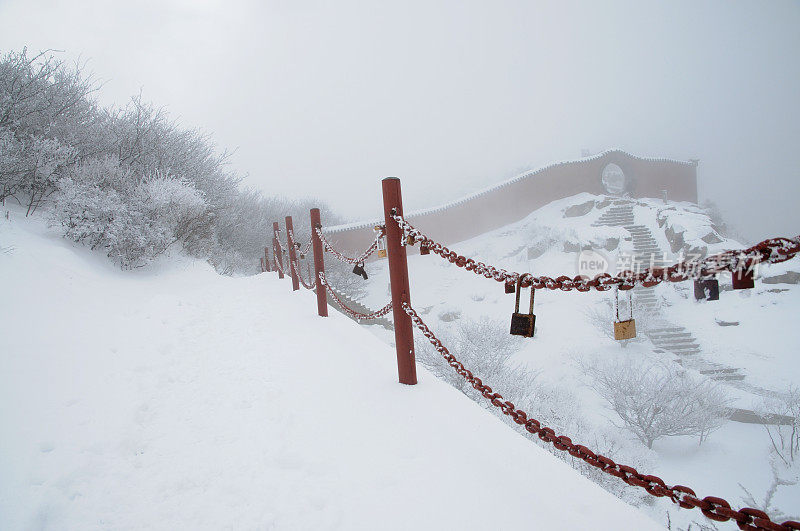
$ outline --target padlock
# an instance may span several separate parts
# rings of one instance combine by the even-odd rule
[[[364,280],[367,280],[368,278],[367,274],[364,268],[362,263],[356,263],[356,264],[353,270],[353,273],[357,275],[362,276]]]
[[[427,255],[430,253],[430,249],[427,243],[423,242],[420,245],[420,255]]]
[[[515,311],[512,315],[510,334],[526,337],[533,337],[535,330],[535,323],[536,317],[533,313],[534,297],[535,289],[531,288],[530,306],[528,314],[519,313],[519,308],[521,289],[521,282],[518,280],[516,284],[516,292]]]
[[[632,339],[636,337],[636,331],[635,322],[634,318],[629,320],[616,322],[614,324],[614,336],[615,340],[625,340]]]
[[[305,254],[301,253],[300,256],[301,261],[303,259],[305,259]]]
[[[381,237],[378,241],[378,245],[377,256],[380,258],[385,258],[387,257],[387,253],[386,249],[385,240]]]
[[[719,284],[717,279],[707,279],[703,280],[694,280],[694,296],[696,300],[705,300],[714,301],[719,300]]]
[[[387,256],[387,251],[384,249],[379,249],[377,253],[378,257],[381,258],[386,258]]]
[[[408,235],[406,239],[406,245],[413,246],[415,242],[414,236],[412,235]]]
[[[512,281],[507,281],[506,280],[504,289],[506,294],[510,294],[515,292],[515,283]]]
[[[629,292],[629,299],[630,319],[623,321],[620,320],[619,314],[618,291],[618,287],[615,291],[616,320],[614,323],[614,336],[615,340],[628,340],[636,337],[636,332],[635,321],[632,316],[632,294],[630,289]]]
[[[749,268],[747,269],[739,268],[732,272],[732,285],[733,289],[749,289],[754,287],[754,279],[753,270]]]

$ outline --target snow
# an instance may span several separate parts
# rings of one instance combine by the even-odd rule
[[[768,454],[770,441],[763,427],[729,422],[699,447],[697,437],[674,437],[657,440],[651,452],[618,426],[622,422],[589,386],[579,367],[580,360],[608,360],[627,357],[645,357],[657,362],[672,362],[674,355],[653,353],[653,344],[641,337],[623,349],[591,322],[590,312],[606,307],[613,298],[613,292],[569,292],[538,290],[536,296],[537,329],[535,338],[527,339],[512,361],[539,373],[538,381],[570,392],[576,402],[570,406],[581,413],[584,429],[564,433],[574,441],[586,444],[594,432],[611,431],[620,447],[612,458],[621,463],[644,462],[639,472],[659,475],[669,484],[683,484],[694,488],[700,496],[721,496],[740,508],[744,502],[744,487],[762,499],[772,479]],[[722,289],[719,302],[695,302],[691,283],[664,283],[655,288],[656,295],[665,302],[668,320],[689,330],[701,346],[703,359],[739,369],[745,376],[745,390],[720,381],[736,407],[757,408],[764,393],[780,392],[800,382],[800,364],[796,355],[800,334],[795,323],[800,309],[800,285],[756,283],[755,290],[730,291],[730,276],[719,281]],[[603,197],[581,194],[543,206],[522,221],[448,247],[461,254],[512,271],[553,276],[577,274],[577,252],[564,252],[564,243],[585,244],[628,233],[620,227],[591,227],[603,211],[596,208],[582,217],[564,218],[566,208]],[[504,294],[503,285],[473,274],[432,255],[409,255],[409,271],[412,302],[435,333],[444,333],[460,321],[489,317],[507,326],[514,307],[514,296]],[[711,230],[710,220],[696,204],[635,199],[634,222],[648,227],[664,252],[670,249],[664,230],[671,223],[682,225],[692,244]],[[389,297],[385,262],[368,263],[367,307],[380,308]],[[797,511],[800,484],[781,486],[774,502],[786,512]],[[759,274],[769,276],[800,269],[798,259],[762,268]],[[706,245],[711,253],[744,247],[736,241],[722,238],[722,243]],[[656,518],[663,516],[664,504],[644,508]],[[660,227],[656,218],[668,207],[671,221]],[[393,339],[380,328],[372,327],[373,333],[389,343]],[[702,516],[680,510],[681,518],[690,515],[698,523],[707,523]],[[528,258],[528,248],[544,249],[540,257]],[[458,310],[461,319],[449,323],[447,313]],[[620,252],[630,251],[630,242],[620,240]],[[737,321],[739,326],[720,326],[717,321]],[[667,260],[677,260],[679,256],[667,253]],[[502,393],[504,385],[496,384],[492,387]],[[616,257],[617,249],[606,254]],[[691,520],[681,523],[684,530]]]
[[[406,529],[657,528],[656,522],[592,483],[420,368],[417,387],[398,385],[393,349],[335,311],[326,320],[315,316],[315,295],[305,291],[295,293],[272,272],[242,279],[217,276],[208,265],[178,256],[166,257],[146,269],[121,273],[100,255],[68,244],[36,220],[26,220],[12,207],[10,220],[0,220],[0,275],[3,280],[0,333],[0,529]]]

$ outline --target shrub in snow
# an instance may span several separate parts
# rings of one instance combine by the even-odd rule
[[[621,439],[619,434],[594,427],[584,419],[575,396],[570,390],[543,382],[536,373],[508,362],[509,358],[522,347],[522,339],[507,334],[507,323],[485,318],[475,320],[464,318],[451,324],[449,330],[437,329],[436,334],[452,354],[485,383],[491,386],[519,408],[560,434],[564,434],[602,454],[638,468],[649,466],[647,458],[640,449]],[[416,359],[430,371],[499,417],[516,430],[557,457],[568,462],[583,475],[629,503],[640,504],[648,495],[564,452],[559,451],[522,428],[491,405],[445,362],[425,338],[417,336],[415,340]]]
[[[478,320],[460,319],[448,330],[437,330],[437,335],[446,347],[467,367],[488,385],[493,386],[503,382],[503,396],[509,400],[520,399],[532,388],[535,375],[521,368],[511,366],[507,363],[509,356],[521,348],[520,338],[507,334],[507,324],[484,317]],[[437,376],[469,396],[481,396],[463,378],[454,371],[424,337],[415,336],[418,361]]]
[[[769,437],[769,459],[772,475],[772,479],[763,496],[758,498],[740,483],[740,486],[745,493],[743,500],[746,505],[757,508],[767,513],[776,521],[795,520],[800,519],[800,515],[787,514],[779,505],[781,499],[785,500],[786,496],[776,496],[781,487],[790,487],[800,483],[800,390],[791,386],[787,391],[764,399],[756,409],[763,420],[762,424]]]
[[[147,263],[176,242],[209,237],[210,225],[205,203],[201,194],[188,181],[160,176],[139,180],[119,164],[116,158],[111,157],[101,160],[94,159],[77,167],[70,176],[60,180],[53,198],[52,221],[63,227],[65,237],[94,249],[104,249],[110,258],[124,268],[138,267]]]
[[[667,436],[697,435],[700,443],[713,431],[720,427],[729,417],[728,406],[730,402],[721,389],[709,380],[691,376],[683,369],[674,363],[658,364],[645,360],[629,358],[615,361],[581,361],[582,370],[591,378],[590,384],[619,416],[624,426],[650,449],[657,439]]]

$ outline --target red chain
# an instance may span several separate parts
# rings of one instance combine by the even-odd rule
[[[297,276],[300,282],[305,288],[309,290],[313,290],[316,286],[316,281],[312,284],[308,283],[304,280],[300,270],[301,270],[297,261],[291,263],[291,267],[293,271]]]
[[[274,261],[277,269],[278,269],[280,273],[285,275],[286,274],[283,268],[282,260],[277,260],[277,259]]]
[[[609,474],[618,477],[628,484],[642,488],[655,497],[668,497],[682,508],[700,508],[704,515],[712,520],[721,521],[735,520],[740,529],[755,530],[800,530],[800,522],[787,521],[782,524],[773,523],[764,512],[751,508],[743,508],[735,511],[725,499],[709,496],[700,500],[692,489],[681,485],[667,486],[663,480],[657,476],[641,474],[632,467],[616,463],[608,457],[594,453],[586,447],[578,444],[573,444],[569,437],[557,435],[553,429],[542,425],[538,420],[531,418],[523,411],[518,409],[509,401],[504,401],[502,396],[467,369],[447,349],[428,327],[409,304],[404,302],[402,307],[414,324],[455,371],[485,398],[529,432],[536,435],[542,440],[553,445],[557,450],[564,451]]]
[[[361,255],[356,258],[347,257],[335,249],[325,237],[321,229],[317,228],[315,229],[323,245],[324,249],[331,253],[336,258],[342,262],[355,265],[356,264],[361,264],[378,249],[378,244],[381,237],[385,234],[385,230],[382,226],[374,241]]]
[[[599,291],[605,291],[616,285],[623,290],[631,289],[637,284],[647,287],[654,286],[664,281],[679,282],[692,278],[699,279],[713,278],[720,272],[746,272],[759,263],[779,263],[795,257],[800,251],[800,236],[791,239],[781,237],[768,239],[748,249],[740,251],[728,251],[708,257],[698,262],[682,262],[666,268],[660,267],[649,268],[639,273],[629,270],[624,271],[617,276],[612,276],[607,273],[598,275],[593,279],[579,275],[572,278],[565,275],[554,278],[543,276],[536,277],[529,273],[510,272],[460,255],[441,244],[436,242],[411,225],[402,216],[394,214],[393,218],[398,224],[403,233],[448,261],[473,273],[501,282],[514,283],[521,281],[522,287],[568,291],[575,290],[583,292],[589,291],[593,288]]]
[[[372,320],[377,319],[386,315],[392,310],[392,303],[391,301],[381,309],[368,314],[364,314],[350,308],[343,302],[332,288],[331,288],[326,279],[324,273],[320,272],[319,275],[322,284],[336,301],[345,313],[358,320]]]
[[[313,238],[314,237],[310,236],[308,241],[304,246],[302,252],[301,250],[301,254],[305,255],[308,254],[313,242]]]

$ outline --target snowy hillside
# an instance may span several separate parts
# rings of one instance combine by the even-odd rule
[[[720,301],[694,301],[691,281],[633,291],[633,314],[640,334],[635,341],[619,342],[612,338],[614,292],[569,292],[538,290],[535,298],[536,336],[502,346],[510,353],[494,387],[514,402],[530,403],[533,414],[598,451],[664,478],[667,483],[685,484],[706,495],[720,496],[739,506],[758,503],[777,518],[797,516],[800,507],[799,466],[784,467],[771,449],[770,437],[762,424],[737,422],[800,383],[800,365],[796,353],[800,335],[795,324],[800,306],[800,285],[785,283],[798,276],[800,265],[797,260],[762,268],[754,290],[730,291],[730,277],[721,279]],[[659,200],[614,201],[609,198],[583,194],[549,204],[520,222],[449,247],[459,253],[513,271],[557,276],[578,274],[578,252],[591,247],[608,259],[614,275],[616,262],[630,268],[630,259],[652,251],[655,264],[671,264],[692,253],[710,254],[743,246],[718,234],[704,209],[688,203],[666,204]],[[690,435],[659,437],[650,449],[633,435],[597,389],[597,371],[647,364],[720,394],[735,414],[704,440]],[[503,285],[473,274],[433,255],[409,257],[411,300],[434,332],[466,350],[471,364],[482,364],[489,346],[505,341],[515,298],[504,293]],[[368,307],[379,308],[390,298],[385,261],[369,264]],[[652,507],[624,484],[605,482],[606,487],[658,517],[662,506]],[[447,380],[447,369],[420,343],[417,358]],[[470,340],[469,329],[496,330],[486,342]],[[370,329],[390,345],[394,336],[380,327]],[[622,319],[628,319],[627,296],[620,297]],[[766,504],[764,498],[778,477],[781,481]],[[535,376],[532,382],[517,375],[524,370]],[[526,289],[521,297],[525,311],[529,295]],[[684,529],[690,522],[672,514]]]
[[[571,528],[576,529],[649,529],[660,525],[597,486],[511,430],[456,391],[421,369],[417,387],[397,385],[393,350],[335,311],[328,320],[316,317],[311,292],[292,293],[290,284],[269,273],[246,278],[221,277],[200,262],[173,256],[146,270],[119,272],[102,257],[65,242],[35,220],[24,220],[18,210],[11,209],[11,220],[0,219],[0,276],[3,280],[0,333],[0,529],[479,529]]]

